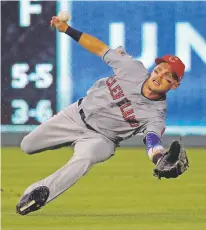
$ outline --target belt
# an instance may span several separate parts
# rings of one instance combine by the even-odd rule
[[[85,122],[85,118],[86,118],[85,114],[82,108],[79,110],[79,112],[80,116],[86,127],[91,130],[96,132],[96,130],[94,129],[89,125]],[[83,98],[82,98],[80,100],[79,98],[78,104],[78,108],[80,106],[83,100]]]

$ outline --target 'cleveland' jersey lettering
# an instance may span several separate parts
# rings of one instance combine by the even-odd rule
[[[85,114],[85,122],[88,124],[98,132],[104,135],[108,138],[116,142],[124,140],[138,133],[156,132],[160,137],[165,125],[166,101],[152,101],[144,97],[141,92],[141,88],[145,81],[149,77],[149,73],[142,63],[128,54],[126,52],[122,47],[118,48],[113,50],[111,49],[106,52],[102,57],[105,63],[111,67],[114,73],[112,77],[107,77],[99,79],[87,92],[82,102],[81,107]]]
[[[112,96],[113,100],[116,100],[124,96],[124,94],[121,88],[117,83],[116,85],[116,79],[113,77],[111,77],[107,79],[106,83],[110,92],[111,96]]]
[[[131,102],[125,97],[124,99],[119,102],[115,103],[120,107],[120,110],[125,121],[127,121],[130,125],[132,127],[137,127],[139,126],[139,122],[136,119],[134,114],[134,110],[131,107]],[[122,97],[124,97],[124,95],[123,91],[119,85],[114,77],[114,76],[110,77],[106,80],[106,85],[107,85],[111,95],[114,101]]]

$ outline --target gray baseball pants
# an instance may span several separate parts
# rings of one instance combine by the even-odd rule
[[[74,103],[54,116],[46,122],[40,125],[23,139],[21,146],[22,150],[28,154],[32,154],[50,149],[56,149],[68,145],[74,146],[74,153],[72,157],[68,162],[68,163],[46,178],[39,181],[31,185],[25,190],[24,195],[30,192],[37,187],[42,186],[46,186],[49,188],[50,192],[47,202],[52,200],[65,191],[78,181],[93,165],[104,161],[110,158],[114,153],[116,146],[113,142],[102,135],[86,127],[80,116],[79,111],[78,103]]]

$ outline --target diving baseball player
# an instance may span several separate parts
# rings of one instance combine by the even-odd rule
[[[114,73],[113,76],[103,78],[99,80],[88,90],[87,95],[58,113],[49,120],[39,126],[22,140],[21,146],[22,150],[29,154],[33,154],[70,145],[74,147],[74,154],[68,163],[48,177],[29,186],[25,191],[22,197],[16,207],[17,213],[24,215],[37,210],[60,195],[78,181],[93,165],[108,160],[114,153],[116,148],[120,142],[139,133],[144,133],[144,142],[146,146],[146,151],[149,157],[155,165],[154,175],[158,177],[173,178],[177,177],[183,173],[188,167],[188,160],[184,149],[179,141],[174,141],[171,145],[169,151],[165,152],[162,143],[162,138],[165,128],[166,102],[166,93],[177,88],[184,74],[184,64],[178,57],[170,55],[155,59],[156,66],[150,74],[142,63],[131,56],[121,47],[113,50],[109,48],[106,44],[94,37],[74,29],[65,22],[59,21],[58,17],[52,17],[51,23],[58,31],[66,34],[76,41],[84,48],[102,58],[104,62],[112,68]]]

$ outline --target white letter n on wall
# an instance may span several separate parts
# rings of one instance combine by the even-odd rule
[[[202,36],[187,22],[183,22],[185,23],[177,23],[176,26],[176,42],[175,40],[176,46],[176,55],[182,59],[186,66],[186,71],[190,71],[191,69],[191,49],[193,49],[203,61],[205,64],[206,62],[206,42]]]

